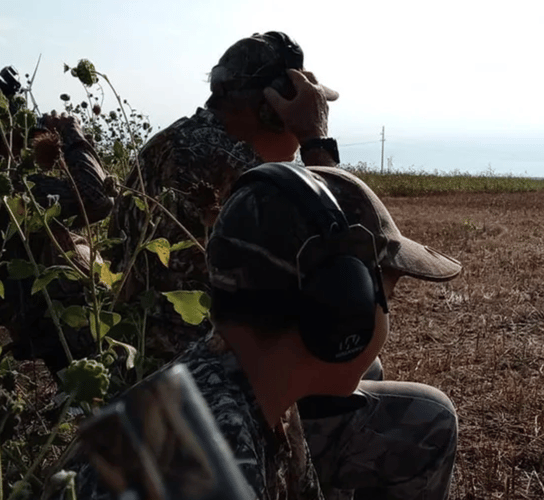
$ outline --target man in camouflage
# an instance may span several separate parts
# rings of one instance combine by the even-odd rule
[[[204,108],[199,108],[193,116],[182,118],[154,136],[144,147],[139,156],[139,163],[128,176],[125,185],[159,201],[202,244],[172,253],[167,269],[154,254],[141,254],[132,268],[123,296],[125,300],[137,302],[137,296],[149,287],[155,303],[148,311],[147,352],[168,361],[181,352],[188,342],[206,331],[207,323],[197,327],[185,323],[161,293],[176,290],[209,290],[203,247],[208,233],[234,181],[244,172],[266,161],[293,160],[300,145],[303,162],[307,165],[337,165],[333,154],[327,150],[333,141],[315,141],[327,138],[328,100],[336,100],[338,94],[317,82],[313,74],[304,70],[302,49],[284,33],[271,32],[240,40],[227,50],[210,74],[211,95]],[[132,196],[119,197],[113,210],[110,235],[126,239],[111,256],[113,271],[126,270],[142,237],[165,238],[172,244],[188,239],[187,232],[150,201],[152,220],[147,225],[145,216]]]
[[[241,468],[259,498],[330,498],[421,499],[444,499],[448,497],[457,441],[457,418],[452,402],[437,389],[418,383],[359,380],[371,366],[386,339],[389,327],[388,314],[377,304],[375,326],[371,341],[354,359],[341,363],[324,362],[310,353],[307,344],[300,350],[298,333],[300,280],[288,275],[304,268],[302,248],[315,237],[315,227],[301,208],[284,192],[271,183],[257,182],[237,189],[220,214],[207,249],[207,261],[212,287],[212,322],[215,328],[207,338],[196,343],[180,360],[187,364],[237,458],[242,459]],[[384,205],[362,181],[344,171],[323,167],[310,167],[315,179],[330,190],[351,225],[361,224],[384,246],[378,260],[383,272],[383,291],[388,299],[401,276],[434,281],[451,280],[462,269],[457,261],[402,236]],[[244,380],[246,376],[251,388],[242,384],[232,393],[234,401],[256,402],[260,412],[240,420],[238,410],[225,403],[225,396],[232,388],[220,389],[220,383]],[[275,435],[272,444],[265,437],[271,429]],[[212,376],[219,365],[222,369],[216,378]],[[304,434],[300,433],[299,408]],[[293,328],[298,334],[289,336]]]
[[[329,306],[307,295],[305,280],[337,255],[360,258],[359,241],[343,233],[317,246],[319,252],[303,250],[324,239],[317,223],[318,212],[306,213],[306,198],[296,202],[284,188],[260,179],[238,185],[217,218],[206,252],[211,285],[213,329],[190,346],[180,358],[194,378],[249,485],[258,499],[293,499],[348,498],[445,500],[448,494],[456,450],[457,418],[451,401],[437,389],[418,383],[359,380],[376,358],[387,337],[389,328],[387,301],[401,276],[433,281],[452,280],[462,269],[457,261],[402,236],[384,205],[362,181],[347,172],[327,167],[309,167],[312,182],[335,201],[343,213],[350,231],[359,224],[374,236],[371,250],[383,272],[381,281],[374,272],[372,290],[380,290],[371,306],[375,321],[369,338],[339,362],[323,361],[302,333],[302,309],[311,311]],[[115,463],[107,463],[114,454],[96,448],[106,482],[120,494],[124,486],[138,489],[127,473],[134,468],[132,457],[116,457]],[[180,490],[174,471],[179,469],[173,454],[155,451],[158,470],[170,495]],[[88,465],[82,466],[76,481],[78,498],[104,499],[109,496],[99,487]],[[144,431],[136,441],[151,450],[161,450],[171,439],[165,434]],[[359,280],[353,281],[348,291],[334,290],[334,294],[359,296]],[[170,401],[158,401],[152,405],[142,403],[140,413],[146,414]],[[316,336],[328,336],[336,324],[316,329]],[[97,439],[97,428],[87,433],[91,443]],[[275,164],[273,168],[301,169],[301,167]],[[131,416],[151,425],[156,419]],[[116,470],[116,480],[107,474]],[[367,268],[378,269],[365,260]]]

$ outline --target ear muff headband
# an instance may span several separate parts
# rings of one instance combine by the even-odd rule
[[[324,183],[320,183],[305,169],[289,163],[266,163],[244,173],[233,186],[232,192],[247,184],[257,181],[271,182],[279,188],[283,195],[291,201],[302,213],[307,220],[314,222],[318,225],[321,237],[329,238],[334,234],[349,231],[349,226],[347,220],[337,201]]]
[[[233,192],[243,186],[253,182],[270,182],[280,189],[283,195],[298,207],[304,217],[318,226],[320,233],[308,239],[301,248],[297,256],[297,267],[301,294],[300,335],[307,349],[316,357],[327,362],[346,362],[358,356],[370,342],[374,329],[376,303],[380,304],[386,312],[387,307],[378,264],[378,254],[373,234],[361,225],[349,226],[346,218],[337,201],[324,183],[320,183],[304,168],[289,163],[268,163],[253,169],[242,175],[233,188]]]

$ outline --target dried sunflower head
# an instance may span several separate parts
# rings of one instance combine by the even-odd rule
[[[62,142],[57,132],[46,131],[37,135],[33,140],[34,155],[36,163],[42,168],[49,171],[62,156]]]

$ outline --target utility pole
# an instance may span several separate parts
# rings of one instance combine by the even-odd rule
[[[384,131],[385,127],[383,125],[382,128],[382,136],[381,143],[382,141],[381,158],[381,174],[385,173],[384,172],[384,149],[385,135]]]

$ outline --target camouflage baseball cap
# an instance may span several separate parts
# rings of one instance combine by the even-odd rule
[[[238,188],[224,206],[215,224],[212,236],[207,247],[207,257],[210,280],[213,286],[229,291],[245,288],[284,289],[297,287],[299,282],[299,264],[297,259],[306,243],[321,232],[317,222],[311,220],[277,187],[270,183],[260,181]],[[372,234],[378,261],[382,268],[396,270],[402,274],[429,281],[446,281],[452,279],[460,273],[462,267],[458,261],[438,251],[402,236],[386,208],[373,191],[362,181],[353,175],[338,168],[324,167],[310,167],[313,177],[325,186],[336,199],[350,226],[361,225]]]
[[[300,46],[284,33],[272,31],[262,34],[256,33],[250,37],[239,40],[226,51],[210,74],[210,87],[212,92],[221,95],[232,90],[263,89],[271,85],[287,98],[292,98],[293,89],[289,89],[290,81],[286,74],[287,69],[303,70],[303,52]],[[319,83],[328,101],[334,101],[339,97],[339,93]]]

